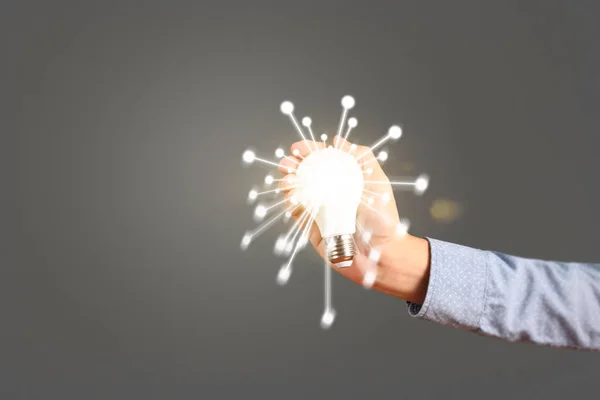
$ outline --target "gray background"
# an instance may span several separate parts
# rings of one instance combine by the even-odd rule
[[[319,129],[335,132],[342,94],[355,95],[360,128],[352,136],[367,145],[394,123],[402,123],[406,135],[392,147],[387,172],[402,175],[405,162],[432,176],[431,189],[422,199],[403,192],[397,197],[401,213],[413,220],[413,233],[529,257],[600,262],[597,242],[600,195],[597,184],[600,56],[598,49],[600,6],[594,1],[474,1],[252,2],[203,1],[167,2],[3,2],[0,10],[2,146],[2,254],[0,284],[0,391],[2,399],[140,399],[241,397],[259,394],[264,398],[348,397],[500,399],[581,397],[598,391],[598,355],[511,344],[409,318],[402,301],[366,290],[334,275],[334,303],[340,316],[330,332],[319,329],[322,298],[322,265],[311,251],[301,254],[289,285],[281,289],[274,280],[281,261],[270,254],[275,233],[266,234],[246,254],[239,251],[240,236],[254,224],[245,197],[252,183],[261,181],[268,169],[241,167],[241,152],[251,144],[269,158],[275,148],[297,139],[289,123],[277,110],[282,99],[294,100],[301,116],[309,112]],[[433,199],[446,197],[461,203],[466,211],[460,220],[443,226],[432,221],[428,210]]]

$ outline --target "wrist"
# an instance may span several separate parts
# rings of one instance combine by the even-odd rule
[[[378,274],[376,289],[389,294],[417,304],[422,304],[425,298],[429,279],[430,261],[430,247],[429,243],[426,239],[408,235],[402,237],[395,237],[383,246],[379,263]]]

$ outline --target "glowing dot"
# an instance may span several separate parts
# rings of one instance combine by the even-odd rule
[[[410,221],[407,219],[401,219],[397,226],[396,227],[396,234],[401,237],[405,236],[407,233],[410,227]]]
[[[357,126],[357,119],[353,117],[349,118],[348,123],[348,127],[349,125],[352,129],[353,128]]]
[[[261,220],[265,217],[267,213],[267,209],[266,207],[262,205],[258,205],[255,210],[255,214],[254,212],[255,217],[257,220]]]
[[[258,195],[257,191],[253,189],[249,191],[248,196],[248,200],[252,201],[256,199]]]
[[[400,138],[402,134],[402,130],[399,126],[395,125],[391,127],[390,127],[388,131],[388,135],[390,138],[395,140]]]
[[[350,147],[350,152],[354,152],[357,148],[357,145],[356,144],[352,144]]]
[[[292,212],[291,211],[287,211],[284,216],[286,220],[289,220],[291,218],[292,214]]]
[[[298,157],[300,154],[300,150],[298,149],[294,149],[293,151],[293,155]]]
[[[367,201],[368,205],[373,205],[374,201],[374,198],[373,197],[369,197]]]
[[[282,254],[285,250],[286,245],[286,241],[284,236],[280,236],[276,241],[274,248],[275,253],[278,254]]]
[[[294,109],[294,106],[292,102],[288,101],[283,101],[280,107],[281,112],[284,114],[288,115],[292,113]]]
[[[344,96],[341,101],[342,106],[346,109],[350,109],[354,107],[355,103],[355,99],[351,96],[347,95],[348,96]]]
[[[242,250],[246,250],[248,247],[250,243],[252,238],[251,234],[247,232],[243,237],[241,242],[240,246]]]
[[[378,156],[378,159],[383,162],[387,160],[388,158],[388,153],[385,151],[381,151]]]
[[[376,273],[373,269],[369,269],[365,274],[363,278],[363,286],[366,288],[372,288],[373,284],[375,283],[376,277]]]
[[[371,168],[368,168],[368,170],[367,168],[365,172],[367,175],[371,175],[373,173],[373,169]]]
[[[290,269],[287,265],[283,265],[285,266],[282,266],[278,273],[277,278],[277,283],[281,285],[285,285],[288,281],[291,274],[291,267]]]
[[[286,245],[284,251],[287,254],[291,253],[293,249],[293,243],[291,242],[286,242]]]
[[[331,309],[328,309],[323,313],[320,324],[323,329],[327,329],[331,327],[335,319],[335,314],[336,316],[335,310]]]
[[[256,157],[254,152],[250,150],[246,150],[243,154],[242,158],[244,162],[248,164],[253,163]]]
[[[312,123],[312,122],[311,118],[307,116],[302,119],[302,124],[306,127],[310,127]]]
[[[384,204],[387,204],[390,200],[391,197],[389,193],[387,192],[386,192],[382,194],[381,199]]]
[[[325,141],[323,142],[327,141],[328,136],[326,134],[322,134],[320,137],[322,141]]]
[[[278,194],[279,192],[280,194],[280,189],[278,188],[274,190],[276,191],[274,193]]]
[[[429,179],[427,175],[421,175],[416,179],[415,184],[415,190],[416,194],[420,195],[424,193],[427,189],[429,184]]]
[[[299,240],[298,243],[298,247],[301,249],[306,247],[309,241],[306,235],[302,235]]]
[[[371,239],[372,235],[371,232],[367,231],[366,230],[363,234],[363,239],[365,243],[368,243]]]
[[[298,205],[299,202],[297,197],[296,196],[292,196],[290,199],[291,204],[294,205]]]
[[[277,150],[276,148],[275,154],[277,158],[281,158],[283,157],[285,153],[283,149],[279,148]]]
[[[380,259],[381,253],[379,250],[375,249],[371,249],[371,250],[368,257],[369,261],[375,264],[377,264],[378,263]]]

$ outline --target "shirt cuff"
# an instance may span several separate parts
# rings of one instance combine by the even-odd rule
[[[407,302],[410,316],[469,330],[478,330],[482,313],[486,304],[487,262],[486,252],[468,247],[427,238],[430,245],[430,275],[426,297],[422,305]]]

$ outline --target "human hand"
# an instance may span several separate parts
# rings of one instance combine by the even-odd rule
[[[373,154],[368,147],[354,145],[337,135],[334,139],[334,145],[358,159],[365,177],[363,200],[357,211],[357,230],[354,236],[356,250],[352,265],[346,268],[333,268],[339,273],[355,282],[404,299],[418,303],[424,300],[427,285],[429,265],[429,245],[426,240],[409,235],[402,228],[391,186],[387,177]],[[288,200],[293,199],[296,191],[294,170],[315,148],[315,141],[300,141],[291,145],[291,155],[280,161],[280,171],[285,174],[281,186]],[[318,226],[314,223],[301,228],[307,231],[309,240],[322,258],[327,259],[325,245]],[[305,210],[300,206],[295,209],[293,216],[297,221]],[[326,144],[322,142],[316,142],[318,149],[324,149]]]

